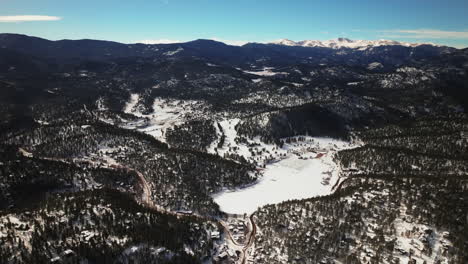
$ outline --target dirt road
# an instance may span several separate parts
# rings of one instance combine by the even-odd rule
[[[247,254],[249,250],[253,245],[255,238],[257,228],[254,222],[253,214],[249,217],[251,229],[248,233],[247,243],[243,244],[239,244],[234,238],[226,223],[222,220],[218,218],[193,214],[187,215],[185,214],[167,210],[162,207],[155,204],[152,198],[152,193],[150,185],[142,173],[137,170],[121,164],[107,164],[106,162],[104,167],[102,163],[87,159],[73,159],[73,161],[60,158],[41,157],[40,159],[55,161],[70,164],[77,162],[78,163],[87,163],[94,166],[103,167],[110,169],[122,169],[136,174],[139,185],[141,189],[141,195],[138,199],[141,204],[158,212],[166,214],[174,215],[178,217],[195,217],[205,221],[213,221],[219,223],[223,228],[229,240],[235,245],[239,247],[243,247],[238,262],[243,264],[247,262]],[[19,147],[19,152],[24,156],[29,158],[33,157],[33,154]]]
[[[248,236],[247,242],[244,246],[243,250],[242,251],[241,257],[239,258],[240,262],[238,263],[245,264],[247,261],[249,256],[250,256],[249,252],[252,248],[253,249],[255,238],[257,230],[257,227],[254,221],[254,214],[253,214],[249,217],[251,229]]]

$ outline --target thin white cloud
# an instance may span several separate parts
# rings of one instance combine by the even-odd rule
[[[53,16],[33,15],[16,15],[14,16],[0,16],[0,22],[7,23],[21,22],[40,21],[55,21],[63,19],[61,17]]]
[[[398,38],[424,39],[468,39],[468,31],[447,31],[431,29],[405,29],[403,30],[400,29],[396,30],[380,30],[381,36],[385,37]]]
[[[149,40],[144,40],[136,41],[136,43],[149,44],[169,44],[175,43],[179,43],[183,42],[179,40],[163,39],[147,39]]]

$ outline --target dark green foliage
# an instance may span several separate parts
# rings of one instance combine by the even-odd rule
[[[215,224],[202,221],[193,217],[186,217],[180,220],[175,216],[159,213],[146,208],[136,203],[133,197],[110,189],[103,189],[98,191],[90,191],[71,194],[56,194],[43,201],[39,207],[25,215],[20,216],[23,222],[27,222],[33,229],[30,241],[33,250],[28,254],[26,250],[18,260],[24,263],[49,263],[54,256],[61,256],[65,250],[73,250],[73,256],[69,258],[61,258],[70,261],[87,260],[91,263],[126,263],[127,259],[146,259],[154,262],[159,259],[166,263],[199,263],[199,259],[209,252],[211,244],[205,229],[217,229]],[[5,263],[11,263],[12,257],[21,251],[23,247],[8,238],[2,240],[4,247],[0,247],[0,262]],[[150,252],[144,252],[145,245],[157,249],[164,246],[165,251],[155,255]],[[127,249],[134,246],[143,248],[134,255],[125,253]],[[183,250],[187,244],[198,255],[190,256]],[[13,228],[7,230],[9,232],[15,232]],[[13,256],[7,253],[14,252]]]
[[[216,138],[216,131],[213,122],[209,120],[197,120],[186,122],[179,126],[174,126],[174,128],[170,129],[166,132],[167,141],[171,146],[182,149],[190,149],[197,150],[202,152],[206,151],[209,146]]]

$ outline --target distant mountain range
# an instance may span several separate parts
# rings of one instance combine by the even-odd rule
[[[396,46],[415,47],[423,45],[429,45],[438,46],[430,43],[418,43],[400,42],[398,41],[381,39],[377,40],[353,40],[346,38],[338,38],[336,39],[328,40],[324,41],[316,40],[305,40],[296,42],[288,39],[282,39],[269,43],[270,44],[289,46],[314,47],[321,47],[337,49],[344,48],[364,48],[380,46]]]
[[[437,46],[429,44],[413,44],[394,41],[380,40],[373,41],[341,39],[325,41],[314,41],[310,40],[297,42],[289,40],[283,40],[271,43],[249,43],[242,46],[232,46],[221,42],[201,39],[183,43],[163,44],[128,44],[106,41],[83,39],[85,40],[64,40],[52,41],[40,38],[16,34],[0,34],[0,53],[11,54],[15,52],[31,56],[36,59],[48,59],[44,64],[56,63],[67,65],[72,62],[90,60],[107,60],[115,58],[134,57],[155,58],[178,57],[201,57],[210,60],[215,63],[240,66],[254,64],[261,62],[266,65],[280,67],[300,63],[319,65],[320,64],[328,64],[366,65],[370,63],[378,62],[389,68],[412,62],[419,62],[423,59],[438,57],[443,54],[454,53],[457,49],[444,46]]]

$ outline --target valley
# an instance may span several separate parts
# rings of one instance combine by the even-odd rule
[[[240,47],[209,40],[169,44],[126,44],[95,41],[54,41],[13,34],[0,34],[0,105],[0,263],[28,263],[319,263],[327,264],[354,263],[467,263],[468,120],[467,116],[468,50],[442,46],[383,41],[354,41],[343,39],[325,42],[248,43]],[[86,52],[76,48],[86,44]]]

